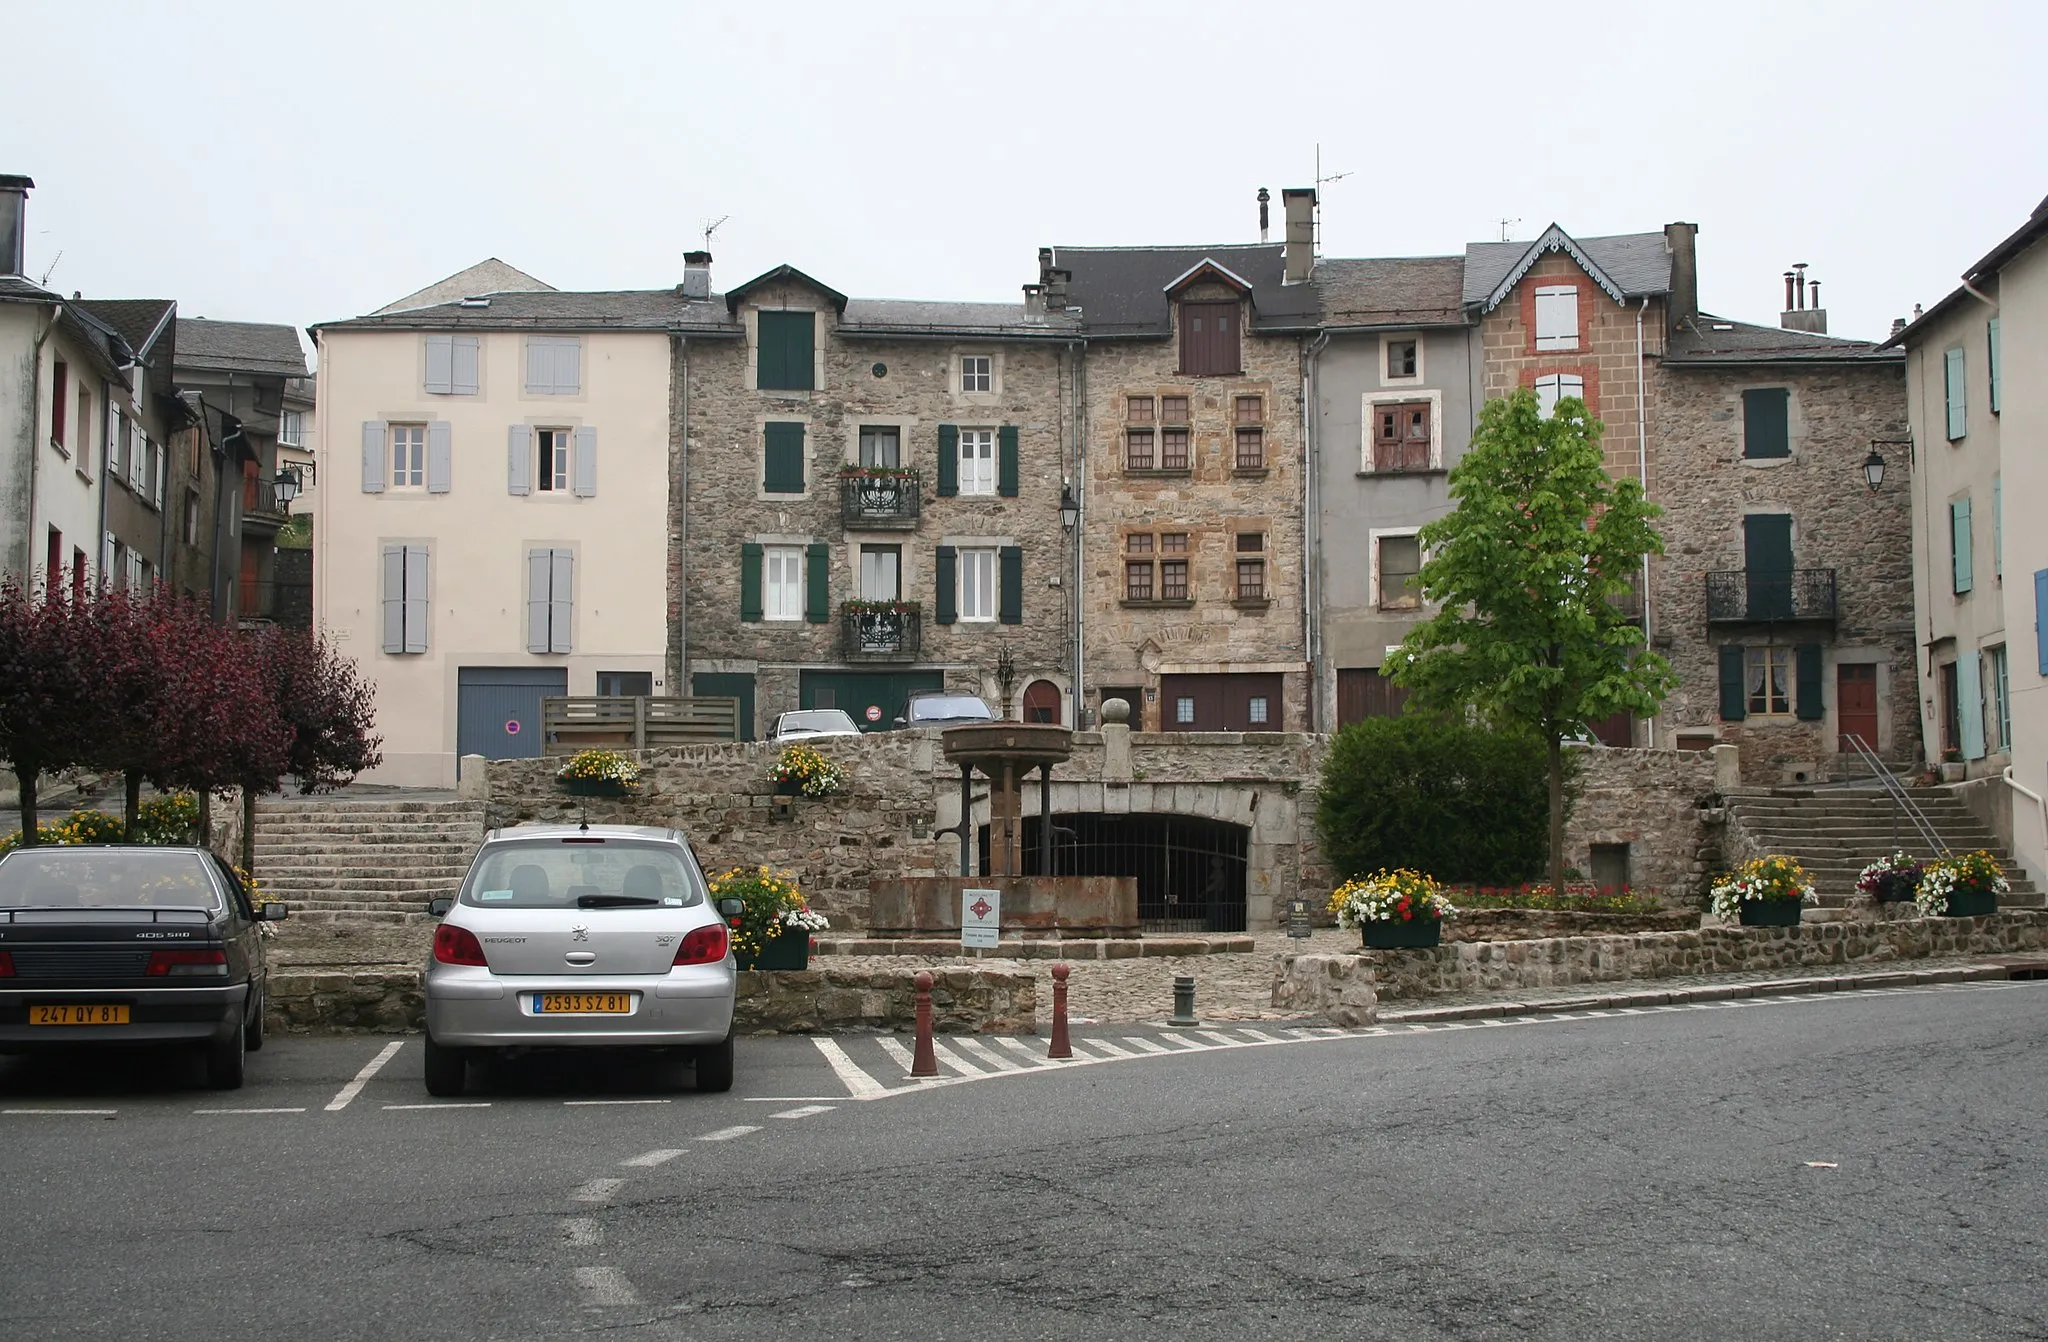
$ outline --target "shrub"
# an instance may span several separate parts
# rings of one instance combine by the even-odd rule
[[[1411,714],[1367,720],[1347,726],[1335,736],[1324,767],[1316,819],[1325,854],[1339,876],[1348,879],[1384,869],[1411,868],[1450,882],[1513,884],[1540,872],[1548,852],[1548,763],[1544,744],[1531,734],[1483,728],[1433,715]],[[1576,789],[1577,752],[1565,752],[1567,814]]]
[[[125,824],[122,818],[100,810],[75,810],[61,820],[46,822],[37,826],[37,843],[44,845],[105,844],[124,842]],[[17,829],[0,840],[0,855],[20,846],[21,834]]]
[[[188,792],[155,795],[138,807],[136,842],[148,844],[182,845],[196,842],[199,820],[199,809],[196,796]]]

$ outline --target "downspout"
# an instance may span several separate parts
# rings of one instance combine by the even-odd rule
[[[25,575],[32,574],[36,550],[35,523],[41,440],[40,421],[41,353],[62,314],[65,305],[60,301],[52,304],[49,322],[36,337],[32,351],[30,412],[28,420],[29,447],[27,517],[23,537],[24,553],[22,570]],[[46,575],[46,582],[55,583],[54,575]]]
[[[1636,401],[1638,428],[1638,457],[1639,479],[1645,500],[1648,501],[1646,400],[1645,379],[1646,367],[1643,322],[1650,296],[1645,294],[1636,314],[1635,327],[1637,370]],[[1641,583],[1643,599],[1642,623],[1646,650],[1650,647],[1653,633],[1652,618],[1650,557],[1646,552],[1641,561]],[[1656,716],[1653,711],[1646,724],[1646,748],[1654,748],[1656,739]]]
[[[1073,408],[1071,426],[1073,433],[1072,472],[1076,499],[1079,509],[1075,531],[1072,583],[1073,721],[1077,728],[1081,723],[1085,700],[1085,604],[1083,598],[1085,579],[1085,536],[1089,512],[1086,469],[1087,433],[1085,382],[1086,343],[1084,339],[1068,341]]]
[[[1969,278],[1965,277],[1962,282],[1961,286],[1963,290],[1995,311],[1999,308],[1998,300],[1986,294],[1974,287]]]
[[[676,683],[669,688],[672,698],[689,694],[687,641],[688,621],[689,541],[689,521],[690,499],[689,485],[690,377],[687,336],[676,335],[676,360],[681,372],[680,449],[677,512],[677,524],[679,541],[675,678]],[[751,724],[742,724],[748,732],[752,730]]]
[[[1323,627],[1320,618],[1321,567],[1319,414],[1319,355],[1330,339],[1326,331],[1318,333],[1305,352],[1303,377],[1304,543],[1305,560],[1302,583],[1304,606],[1305,651],[1308,662],[1308,698],[1306,726],[1313,733],[1323,718],[1325,668],[1322,654]]]
[[[111,478],[109,471],[110,455],[116,444],[110,440],[104,444],[100,459],[98,514],[98,534],[95,539],[100,563],[99,586],[104,590],[113,586],[113,575],[108,571],[112,561],[111,546],[107,543],[108,495]],[[103,399],[107,403],[103,416],[108,429],[112,430],[112,383],[102,380]]]

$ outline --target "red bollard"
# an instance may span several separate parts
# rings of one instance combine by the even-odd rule
[[[935,977],[928,971],[919,971],[914,978],[916,989],[916,1038],[911,1076],[937,1076],[938,1071],[933,1044],[933,1014],[931,992]]]
[[[1054,965],[1051,972],[1054,981],[1053,992],[1053,1019],[1051,1039],[1047,1057],[1051,1059],[1072,1059],[1074,1056],[1069,1037],[1067,1004],[1068,980],[1071,970],[1068,964],[1062,962]]]

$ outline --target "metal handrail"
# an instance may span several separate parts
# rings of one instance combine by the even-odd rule
[[[1842,733],[1841,739],[1849,744],[1863,762],[1867,765],[1894,806],[1893,848],[1898,849],[1898,822],[1901,812],[1911,821],[1934,858],[1947,858],[1951,851],[1890,770],[1886,768],[1872,749],[1857,733]]]

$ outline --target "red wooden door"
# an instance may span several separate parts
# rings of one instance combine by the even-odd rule
[[[1873,664],[1838,664],[1837,671],[1838,750],[1845,752],[1853,749],[1847,739],[1851,735],[1859,737],[1866,747],[1875,752],[1878,735],[1877,667]]]

